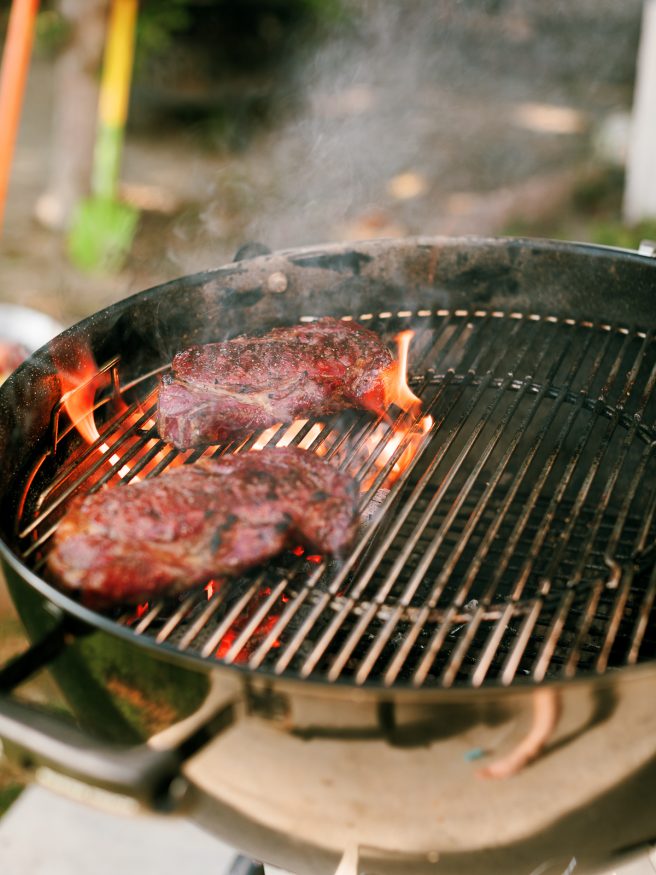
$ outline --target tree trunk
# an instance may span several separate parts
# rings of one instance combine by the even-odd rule
[[[39,198],[35,211],[37,219],[47,226],[56,229],[65,229],[69,225],[74,210],[79,201],[89,193],[97,119],[99,84],[109,0],[59,0],[59,9],[69,29],[69,36],[55,63],[52,137],[49,182],[46,192]]]

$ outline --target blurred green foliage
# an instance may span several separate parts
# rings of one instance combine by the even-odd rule
[[[622,202],[624,191],[624,171],[621,167],[599,165],[581,171],[580,178],[572,190],[568,203],[559,206],[553,214],[541,216],[534,221],[518,216],[504,228],[503,233],[510,236],[526,236],[585,242],[636,250],[643,239],[656,239],[656,219],[648,220],[632,225],[626,224],[622,218]]]
[[[20,794],[24,788],[22,784],[10,782],[4,785],[0,781],[0,816],[10,807]]]
[[[627,226],[618,220],[601,222],[591,225],[590,241],[600,244],[635,250],[643,240],[656,240],[656,219],[644,221],[632,226]]]
[[[192,0],[164,0],[164,2],[150,3],[143,3],[140,11],[138,23],[138,44],[140,53],[147,55],[151,53],[162,53],[170,49],[177,35],[182,33],[192,25]]]
[[[152,56],[160,56],[176,49],[176,42],[190,38],[197,42],[198,53],[213,52],[238,62],[239,57],[248,64],[267,55],[267,44],[285,43],[300,30],[320,29],[345,18],[345,5],[342,0],[140,0],[137,45],[137,64]],[[35,48],[42,56],[51,57],[64,45],[70,34],[70,24],[61,14],[57,0],[42,0],[37,18]],[[0,0],[0,33],[4,30],[11,6],[11,0]]]
[[[35,50],[40,56],[51,58],[55,56],[65,44],[69,37],[71,28],[69,23],[55,9],[49,8],[49,4],[41,10],[37,17],[35,35]]]

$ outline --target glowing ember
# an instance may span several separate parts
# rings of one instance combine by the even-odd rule
[[[133,613],[129,616],[125,622],[127,626],[131,626],[137,622],[149,609],[149,601],[141,604],[137,605]]]
[[[241,632],[262,603],[271,595],[271,587],[264,587],[252,601],[245,612],[238,617],[223,637],[214,653],[215,658],[220,659],[226,656]],[[265,617],[250,636],[247,643],[236,656],[235,663],[240,664],[245,662],[253,651],[274,627],[278,620],[280,615],[278,611],[274,609],[272,613]],[[278,603],[283,604],[288,601],[288,596],[282,593]],[[277,649],[280,643],[277,639],[271,646]]]
[[[238,630],[230,629],[223,637],[214,654],[217,659],[222,659],[227,654],[238,635]],[[237,662],[240,661],[238,657]]]

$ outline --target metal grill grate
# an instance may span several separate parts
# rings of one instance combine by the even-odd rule
[[[407,470],[392,484],[388,476],[407,446],[403,440],[380,469],[375,460],[386,452],[390,428],[362,414],[348,414],[323,423],[305,422],[250,437],[240,445],[224,445],[182,454],[159,440],[154,424],[154,374],[120,387],[117,360],[106,365],[114,389],[101,395],[95,411],[101,437],[83,449],[73,428],[61,428],[62,414],[55,412],[54,444],[30,482],[19,523],[23,557],[33,568],[41,569],[52,533],[73,494],[159,473],[171,464],[192,463],[202,455],[249,451],[257,442],[301,444],[354,474],[363,485],[361,533],[351,554],[342,563],[291,553],[237,581],[215,582],[176,601],[160,601],[114,618],[164,647],[273,674],[363,684],[448,687],[576,675],[656,657],[654,545],[656,541],[656,343],[652,332],[515,313],[442,311],[357,316],[387,338],[408,325],[417,331],[411,351],[412,386],[434,421]]]

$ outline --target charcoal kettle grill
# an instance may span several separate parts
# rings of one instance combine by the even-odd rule
[[[0,672],[0,733],[6,752],[34,770],[38,780],[103,805],[182,811],[253,857],[303,875],[410,873],[433,875],[590,872],[644,846],[656,837],[656,339],[656,262],[648,255],[580,244],[525,239],[421,238],[377,241],[266,254],[160,286],[119,302],[67,330],[32,356],[0,389],[0,476],[2,556],[10,592],[34,644]],[[236,581],[214,581],[179,598],[97,612],[59,591],[47,577],[47,551],[58,522],[74,495],[111,486],[129,491],[129,482],[205,456],[295,443],[352,473],[360,481],[362,526],[352,552],[338,561],[293,550]],[[408,435],[393,428],[397,411],[382,419],[356,412],[277,427],[229,444],[180,452],[159,439],[154,419],[157,382],[176,352],[188,345],[328,316],[358,320],[391,342],[400,331],[411,328],[410,387],[421,398],[426,430],[408,458]],[[85,440],[62,404],[61,362],[81,362],[90,351],[96,364],[76,391],[91,397],[97,437]],[[19,685],[44,665],[54,672],[76,721],[24,702]]]

